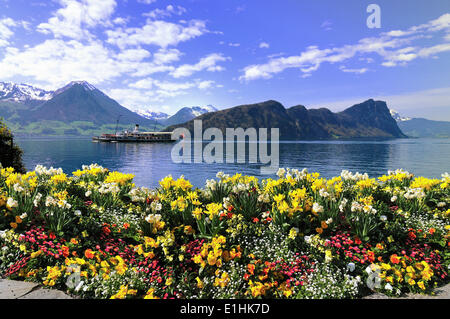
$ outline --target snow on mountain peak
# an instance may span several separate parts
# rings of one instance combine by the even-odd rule
[[[53,95],[53,92],[44,90],[27,84],[17,84],[9,82],[0,82],[0,100],[7,100],[11,101],[22,102],[32,100],[41,100],[43,101],[51,99]]]
[[[164,120],[168,118],[169,116],[169,115],[163,112],[159,112],[150,110],[145,110],[141,109],[134,112],[145,118],[153,120]]]
[[[398,112],[392,109],[390,109],[390,113],[392,117],[393,118],[398,122],[411,120],[411,118],[407,117],[405,117],[401,116]]]
[[[206,113],[213,112],[217,111],[217,110],[214,106],[210,105],[206,105],[208,106],[198,106],[188,107],[188,109],[190,109],[193,115],[196,117]]]

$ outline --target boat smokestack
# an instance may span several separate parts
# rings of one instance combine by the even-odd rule
[[[139,131],[139,124],[136,124],[133,132],[136,133],[140,132]]]

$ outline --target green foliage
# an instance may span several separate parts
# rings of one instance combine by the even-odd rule
[[[22,151],[14,142],[13,136],[11,132],[8,128],[3,122],[0,118],[0,162],[2,167],[13,167],[16,171],[21,172],[25,172],[25,168],[22,162]]]

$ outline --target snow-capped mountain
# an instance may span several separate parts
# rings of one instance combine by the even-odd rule
[[[57,95],[71,88],[75,85],[79,85],[80,86],[87,91],[93,91],[97,89],[92,85],[86,81],[72,81],[65,86],[59,89],[54,92],[54,95]]]
[[[18,84],[7,82],[0,82],[0,100],[4,100],[17,102],[40,101],[45,101],[50,100],[53,96],[54,92],[45,90],[26,84]]]
[[[171,116],[163,112],[157,112],[149,110],[137,110],[136,113],[145,118],[158,121],[162,121],[165,120]]]
[[[390,109],[390,113],[392,117],[393,118],[398,122],[408,121],[412,119],[408,117],[403,117],[396,111],[392,109]]]
[[[203,114],[218,111],[215,107],[211,105],[206,105],[208,106],[200,106],[184,107],[172,116],[167,119],[162,123],[165,125],[174,125],[183,123],[191,120]]]
[[[194,106],[189,108],[192,110],[192,114],[196,117],[206,113],[213,112],[217,111],[217,110],[214,106],[210,105],[206,105],[208,106],[202,106],[204,107],[198,106]]]

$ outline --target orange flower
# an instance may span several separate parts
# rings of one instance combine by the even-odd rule
[[[324,221],[321,221],[321,228],[326,229],[328,228],[328,224]]]
[[[316,228],[316,232],[320,234],[324,233],[323,232],[323,229],[321,228]]]
[[[89,259],[90,259],[94,258],[94,254],[92,250],[90,249],[86,249],[85,252],[85,257]]]
[[[123,226],[124,229],[128,229],[130,225],[129,223],[124,223]]]
[[[68,257],[69,255],[69,247],[64,245],[62,247],[62,253],[64,257]]]
[[[398,264],[400,261],[399,256],[398,258],[397,254],[393,254],[392,256],[391,254],[390,261],[394,264]]]
[[[435,229],[434,228],[430,228],[429,231],[429,232],[432,236],[435,232]]]
[[[377,249],[381,250],[385,249],[384,248],[382,244],[378,243],[376,246]]]
[[[374,252],[370,251],[368,253],[368,257],[369,261],[373,263],[375,260],[375,256]]]
[[[75,238],[71,238],[70,242],[75,245],[79,244],[78,243],[78,240]]]
[[[254,275],[254,273],[255,265],[253,264],[248,264],[247,268],[248,268],[249,273],[252,275]]]
[[[10,225],[13,229],[16,229],[18,226],[18,224],[14,222],[11,222]]]

